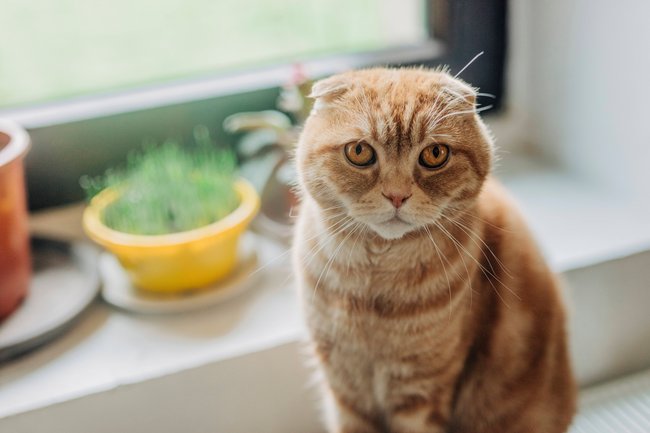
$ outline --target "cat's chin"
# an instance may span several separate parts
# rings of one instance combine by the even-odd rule
[[[381,237],[387,240],[396,240],[401,238],[408,233],[417,229],[416,226],[406,222],[397,220],[398,221],[392,220],[391,221],[379,224],[369,224],[370,227]]]

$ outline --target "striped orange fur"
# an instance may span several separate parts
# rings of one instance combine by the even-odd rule
[[[302,205],[296,229],[294,263],[315,360],[322,377],[327,427],[331,433],[435,433],[558,433],[566,431],[575,410],[575,386],[567,352],[565,316],[556,279],[546,265],[513,203],[490,174],[493,155],[493,141],[475,109],[475,89],[443,72],[418,69],[374,69],[341,74],[316,83],[312,92],[316,102],[298,144],[297,159]]]

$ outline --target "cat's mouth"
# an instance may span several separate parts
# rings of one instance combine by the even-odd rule
[[[417,228],[414,224],[408,221],[396,213],[392,216],[379,223],[371,224],[371,227],[381,236],[386,239],[396,239],[400,238],[405,234]]]
[[[411,223],[407,221],[402,218],[397,214],[396,213],[393,217],[383,222],[385,223],[382,224],[404,224],[411,225]]]

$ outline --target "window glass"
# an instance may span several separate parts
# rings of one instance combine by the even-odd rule
[[[416,43],[427,37],[423,0],[88,0],[3,0],[0,24],[0,106],[19,105],[199,76],[222,71],[254,67],[335,53],[348,53]]]

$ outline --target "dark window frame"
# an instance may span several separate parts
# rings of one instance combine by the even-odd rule
[[[80,200],[83,196],[78,184],[80,175],[101,173],[106,167],[121,161],[129,150],[140,145],[145,136],[160,140],[170,136],[187,136],[196,124],[207,124],[218,140],[229,142],[233,138],[224,135],[221,126],[223,119],[234,112],[267,109],[274,106],[279,87],[290,74],[290,64],[274,67],[184,81],[165,85],[144,87],[133,91],[84,97],[71,100],[12,109],[0,110],[0,117],[14,118],[29,130],[34,145],[26,160],[27,178],[31,210]],[[432,67],[445,64],[457,72],[480,51],[484,53],[477,61],[463,72],[461,78],[496,98],[478,102],[501,107],[504,85],[504,65],[506,46],[506,0],[429,0],[427,13],[430,40],[418,45],[393,48],[380,51],[331,56],[304,62],[309,75],[318,77],[348,69],[376,65],[423,65]]]

